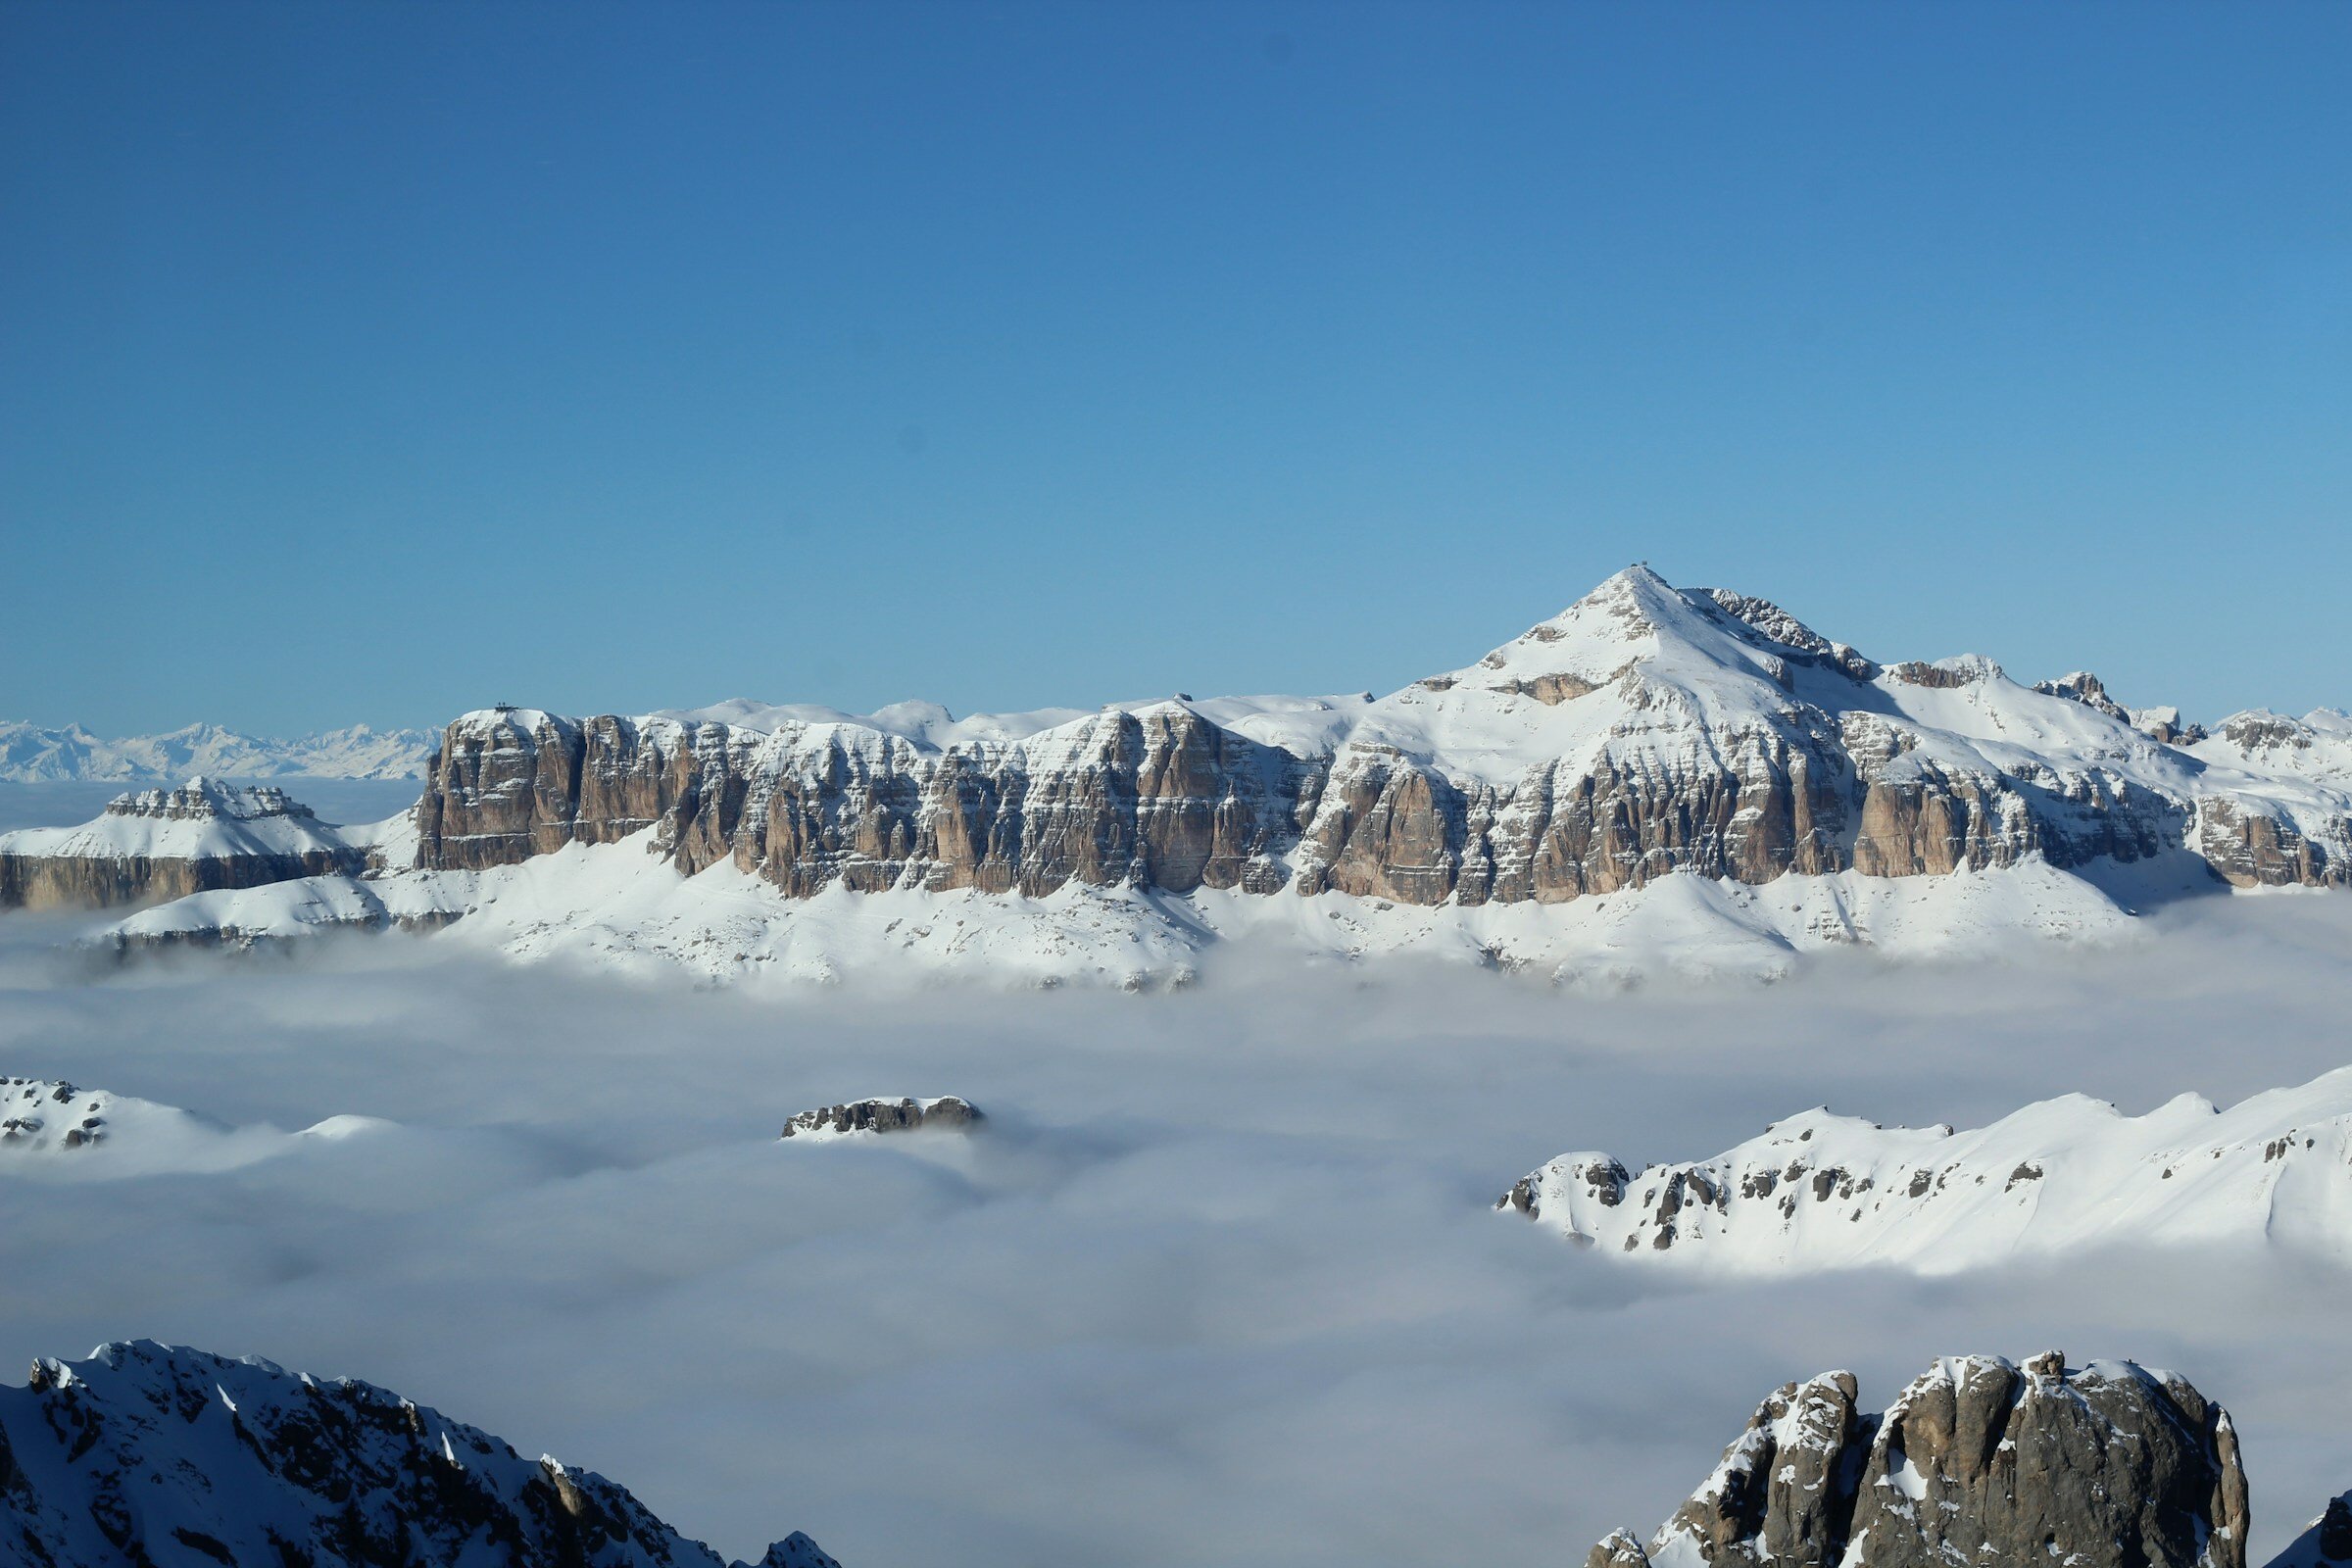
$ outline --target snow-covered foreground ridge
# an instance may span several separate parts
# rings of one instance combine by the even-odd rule
[[[167,783],[198,773],[240,778],[300,776],[363,779],[421,778],[435,746],[434,732],[420,729],[375,730],[364,725],[288,739],[259,737],[201,723],[160,735],[104,740],[78,725],[48,729],[22,721],[0,721],[0,782],[40,783],[79,780]]]
[[[2136,1118],[2080,1094],[2034,1103],[1982,1129],[1889,1128],[1818,1108],[1774,1124],[1759,1137],[1706,1160],[1629,1168],[1603,1152],[1565,1153],[1520,1180],[1496,1204],[1607,1255],[1650,1264],[1747,1273],[1781,1273],[1876,1264],[1942,1274],[2016,1256],[2105,1246],[2274,1245],[2352,1263],[2352,1068],[2339,1069],[2299,1087],[2258,1094],[2225,1110],[2187,1094]]]
[[[255,1358],[237,1359],[144,1341],[102,1346],[84,1361],[36,1360],[24,1387],[0,1387],[0,1560],[55,1568],[118,1568],[122,1565],[348,1568],[390,1563],[499,1564],[507,1568],[722,1568],[719,1556],[652,1514],[618,1484],[548,1457],[527,1461],[502,1440],[360,1381],[318,1381]],[[797,1533],[771,1546],[760,1568],[840,1568],[813,1542]]]
[[[1647,1543],[1622,1529],[1592,1549],[1587,1568],[1684,1568],[1740,1563],[1839,1568],[1946,1568],[1953,1564],[2066,1564],[2093,1568],[2245,1568],[2251,1514],[2237,1437],[2228,1412],[2180,1376],[2118,1360],[2070,1369],[2054,1350],[2019,1365],[1995,1356],[1945,1357],[1910,1383],[1882,1415],[1858,1410],[1856,1378],[1839,1371],[1786,1386],[1767,1397],[1704,1482]],[[2310,1564],[2321,1527],[2316,1526],[2271,1567]]]
[[[262,942],[325,927],[436,927],[519,956],[573,956],[821,979],[911,967],[1026,983],[1153,983],[1189,975],[1205,950],[1241,937],[1310,956],[1423,952],[1580,980],[1670,968],[1777,974],[1796,952],[1857,942],[1908,954],[1964,952],[2018,934],[2095,938],[2128,925],[2127,904],[2185,887],[2339,885],[2352,878],[2352,718],[2240,713],[2210,735],[2169,710],[2124,710],[2083,673],[2028,688],[1983,658],[1882,664],[1817,634],[1766,602],[1719,590],[1680,590],[1637,566],[1480,661],[1385,696],[1164,701],[960,719],[921,703],[864,715],[739,703],[632,717],[568,717],[510,707],[465,714],[443,734],[414,812],[343,839],[368,869],[222,876],[122,926],[123,944]],[[160,876],[75,869],[52,882],[179,893]]]

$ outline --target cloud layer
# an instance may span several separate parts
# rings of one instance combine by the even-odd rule
[[[1980,1123],[2034,1098],[2082,1089],[2139,1111],[2191,1088],[2226,1102],[2351,1060],[2352,904],[2284,897],[2201,905],[2132,948],[1954,969],[1830,963],[1785,985],[1580,997],[1466,972],[1212,969],[1198,991],[1165,997],[709,991],[474,962],[407,942],[329,944],[302,958],[148,964],[94,984],[32,954],[32,925],[0,927],[0,1066],[187,1106],[224,1122],[299,1127],[344,1112],[398,1122],[386,1135],[215,1174],[13,1185],[0,1298],[0,1361],[141,1334],[368,1379],[620,1481],[680,1527],[739,1555],[798,1527],[852,1563],[1402,1565],[1454,1554],[1505,1566],[1571,1560],[1611,1525],[1654,1523],[1700,1478],[1763,1391],[1794,1375],[1850,1365],[1879,1399],[1937,1352],[2122,1354],[2180,1369],[2237,1411],[2254,1480],[2259,1549],[2283,1543],[2352,1472],[2352,1365],[2342,1353],[2341,1276],[2277,1258],[2111,1253],[1940,1281],[1865,1274],[1728,1287],[1631,1274],[1486,1207],[1513,1177],[1567,1148],[1605,1147],[1633,1160],[1705,1154],[1814,1102],[1886,1121]],[[804,1147],[773,1142],[790,1112],[860,1095],[961,1094],[991,1113],[985,1137]]]

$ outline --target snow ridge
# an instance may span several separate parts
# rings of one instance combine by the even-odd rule
[[[2079,1094],[2034,1103],[1982,1129],[1889,1128],[1819,1108],[1774,1123],[1763,1135],[1706,1160],[1631,1168],[1603,1152],[1565,1153],[1523,1178],[1496,1203],[1609,1258],[1749,1275],[1886,1265],[1925,1274],[1951,1273],[2011,1256],[2124,1244],[2274,1246],[2352,1261],[2352,1068],[2342,1068],[2299,1087],[2260,1093],[2226,1110],[2186,1094],[2139,1117],[2126,1117],[2111,1104]]]

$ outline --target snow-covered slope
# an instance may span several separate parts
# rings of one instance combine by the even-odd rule
[[[364,724],[286,740],[256,737],[202,723],[161,735],[104,740],[78,725],[47,729],[22,721],[0,721],[0,782],[52,782],[74,780],[163,782],[200,773],[222,777],[311,776],[364,779],[421,778],[439,736],[424,729],[374,730]]]
[[[64,1081],[0,1076],[0,1177],[81,1180],[231,1170],[308,1149],[354,1140],[375,1139],[395,1130],[393,1124],[368,1117],[340,1114],[291,1134],[267,1125],[228,1127],[175,1106],[82,1087]]]
[[[1607,1152],[1565,1153],[1521,1180],[1496,1204],[1613,1258],[1734,1272],[1780,1273],[1873,1264],[1945,1273],[2019,1255],[2104,1246],[2274,1245],[2352,1262],[2352,1067],[2295,1088],[2264,1092],[2224,1110],[2191,1094],[2133,1118],[2106,1102],[2077,1095],[2035,1103],[1982,1129],[1887,1128],[1818,1108],[1774,1124],[1759,1137],[1707,1160],[1630,1168]]]
[[[1043,897],[910,889],[859,894],[838,885],[797,900],[724,862],[685,878],[647,849],[652,830],[614,845],[571,845],[514,866],[359,878],[328,876],[193,896],[137,911],[101,937],[126,952],[172,946],[273,947],[330,930],[435,930],[434,940],[528,962],[573,962],[619,971],[686,971],[720,981],[759,976],[818,983],[923,978],[1025,989],[1086,984],[1146,991],[1189,984],[1224,949],[1284,960],[1354,965],[1403,957],[1539,975],[1560,985],[1613,990],[1664,974],[1726,980],[1778,980],[1810,956],[1867,945],[1890,957],[1947,959],[2010,951],[2026,941],[2112,942],[2132,929],[2132,915],[2093,884],[2037,862],[1942,878],[1786,877],[1761,887],[1687,874],[1565,905],[1412,906],[1332,892],[1307,900],[1203,889],[1182,897],[1145,888],[1069,885]]]
[[[36,1360],[25,1387],[0,1387],[0,1561],[43,1568],[366,1568],[397,1563],[478,1568],[720,1568],[721,1558],[647,1511],[622,1486],[548,1457],[528,1461],[502,1440],[361,1381],[318,1381],[256,1358],[236,1359],[142,1341],[102,1346],[84,1361]],[[771,1547],[760,1568],[840,1568],[813,1542],[797,1533]]]
[[[910,702],[868,715],[741,701],[645,715],[573,718],[514,707],[468,713],[448,727],[405,839],[374,853],[396,875],[151,912],[129,940],[263,940],[320,926],[416,923],[395,909],[463,914],[461,938],[531,957],[557,952],[833,978],[867,966],[971,968],[1018,981],[1181,979],[1206,947],[1245,934],[1350,957],[1410,949],[1586,979],[1663,967],[1776,974],[1806,949],[1854,942],[1906,951],[1962,952],[2019,933],[2107,936],[2156,890],[2340,884],[2352,877],[2352,778],[2339,763],[2347,725],[2320,714],[2288,733],[2234,719],[2216,737],[2117,705],[2088,674],[2024,687],[1983,657],[1879,664],[1765,602],[1722,590],[1681,590],[1637,566],[1477,662],[1381,697],[1165,699],[957,720],[937,706]]]

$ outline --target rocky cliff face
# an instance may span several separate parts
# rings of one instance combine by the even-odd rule
[[[2338,884],[2352,876],[2352,781],[2276,765],[2280,746],[2209,759],[2166,742],[2083,674],[2029,690],[1981,658],[1880,665],[1762,601],[1722,591],[1679,591],[1638,567],[1476,663],[1378,700],[1159,702],[1071,719],[1062,713],[974,723],[694,715],[571,718],[509,708],[466,715],[443,735],[417,813],[417,866],[472,870],[651,830],[650,845],[687,874],[725,860],[796,897],[833,886],[1049,894],[1066,885],[1346,893],[1414,905],[1556,902],[1637,886],[1679,870],[1758,885],[1792,871],[1932,876],[2040,858],[2062,868],[2186,850],[2238,884]]]
[[[2018,1366],[1994,1356],[1946,1359],[1913,1381],[1883,1415],[1861,1413],[1851,1374],[1829,1373],[1770,1395],[1706,1481],[1645,1545],[1622,1530],[1592,1548],[1587,1568],[1753,1564],[1779,1568],[1937,1568],[1953,1563],[2068,1562],[2082,1568],[2243,1568],[2248,1528],[2248,1489],[2230,1416],[2183,1380],[2116,1361],[2072,1370],[2052,1351]]]
[[[367,864],[366,849],[350,844],[284,792],[272,787],[234,787],[199,777],[178,788],[143,790],[118,797],[94,822],[73,829],[33,829],[0,835],[0,907],[76,907],[151,903],[208,890],[258,886],[305,876],[358,873]]]
[[[720,1568],[720,1558],[651,1514],[623,1487],[547,1458],[527,1462],[502,1441],[364,1383],[295,1376],[268,1363],[141,1342],[103,1347],[84,1362],[35,1361],[26,1387],[0,1389],[0,1559],[46,1568],[407,1568],[419,1563],[497,1563],[509,1568]],[[840,1568],[808,1538],[797,1534],[771,1547],[760,1568]]]

